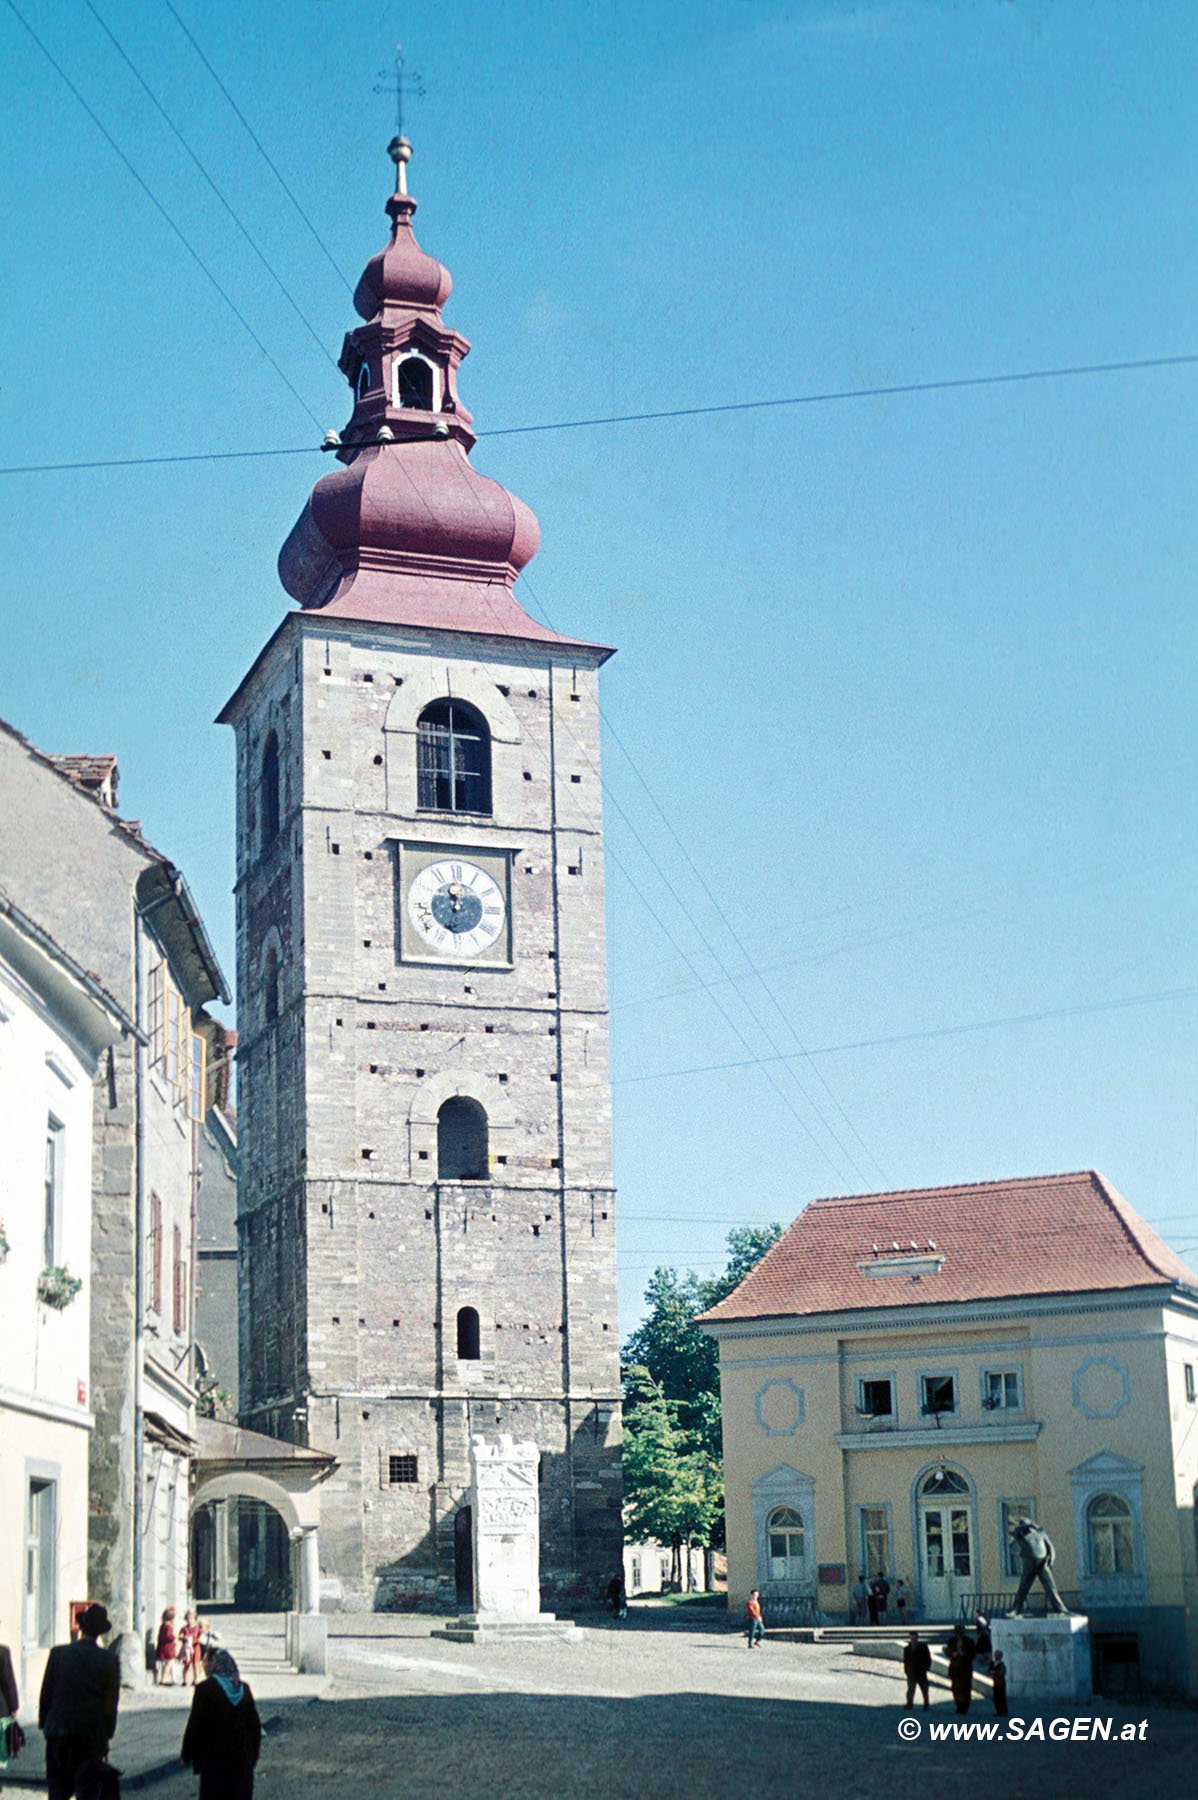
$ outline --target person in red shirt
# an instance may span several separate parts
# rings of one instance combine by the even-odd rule
[[[745,1609],[748,1645],[751,1651],[764,1637],[763,1617],[758,1588],[754,1588],[749,1594]]]
[[[163,1613],[157,1637],[155,1658],[156,1662],[156,1680],[159,1685],[175,1685],[175,1664],[178,1653],[178,1644],[175,1629],[176,1608],[168,1607]]]

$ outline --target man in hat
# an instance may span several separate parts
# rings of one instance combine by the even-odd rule
[[[78,1640],[51,1649],[42,1684],[39,1703],[39,1724],[46,1741],[47,1800],[92,1800],[100,1794],[101,1768],[116,1727],[120,1684],[120,1662],[115,1652],[101,1648],[98,1640],[113,1629],[104,1607],[94,1602],[78,1616]]]

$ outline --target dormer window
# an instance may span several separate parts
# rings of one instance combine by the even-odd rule
[[[423,357],[417,354],[408,354],[397,364],[395,372],[395,402],[400,408],[430,411],[434,409],[434,371],[432,365]]]
[[[356,382],[356,393],[359,400],[363,399],[371,388],[371,377],[370,366],[368,362],[363,362],[359,369]]]

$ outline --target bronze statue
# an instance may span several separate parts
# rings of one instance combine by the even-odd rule
[[[1046,1597],[1046,1612],[1067,1613],[1069,1609],[1065,1606],[1055,1582],[1051,1567],[1055,1555],[1051,1541],[1041,1527],[1030,1519],[1022,1518],[1012,1529],[1012,1540],[1018,1547],[1022,1562],[1022,1571],[1019,1584],[1009,1616],[1014,1617],[1020,1615],[1033,1582],[1038,1579],[1044,1589]]]

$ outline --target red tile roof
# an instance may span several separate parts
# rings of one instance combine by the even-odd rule
[[[708,1322],[849,1311],[1180,1283],[1195,1290],[1198,1279],[1099,1173],[1076,1173],[818,1200],[808,1206],[734,1292],[701,1316]],[[917,1254],[925,1257],[924,1272],[870,1275],[858,1266]],[[941,1256],[939,1271],[929,1272],[928,1263]]]

